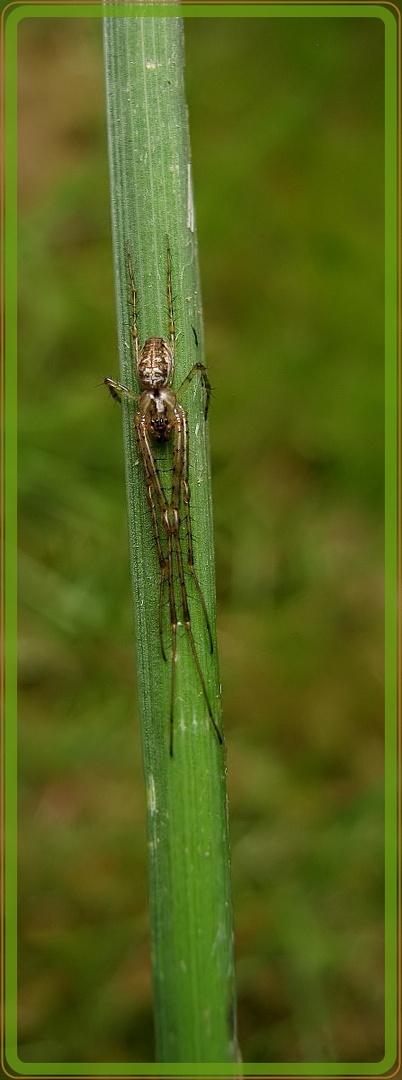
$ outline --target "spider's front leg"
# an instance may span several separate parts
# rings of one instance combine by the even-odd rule
[[[192,368],[180,386],[177,392],[177,396],[179,397],[187,386],[189,385],[196,374],[200,374],[201,381],[205,391],[206,399],[204,414],[204,419],[207,420],[210,399],[212,388],[208,377],[207,370],[204,364],[198,361]]]
[[[138,404],[138,395],[131,391],[122,384],[110,377],[105,377],[103,381],[109,390],[111,397],[121,403],[122,397],[124,397]]]

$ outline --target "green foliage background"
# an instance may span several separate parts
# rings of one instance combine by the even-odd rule
[[[288,18],[186,19],[187,79],[209,372],[214,391],[210,422],[216,543],[219,640],[228,756],[240,1039],[244,1061],[374,1061],[383,1057],[383,334],[383,23],[377,18]],[[20,619],[19,716],[20,807],[19,908],[20,1057],[28,1061],[153,1061],[145,812],[133,653],[120,413],[100,387],[105,374],[117,375],[100,22],[94,20],[26,19],[21,26],[19,50],[20,217],[19,238],[19,465]]]

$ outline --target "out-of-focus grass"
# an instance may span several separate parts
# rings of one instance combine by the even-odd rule
[[[209,367],[214,392],[211,420],[220,648],[228,753],[241,1047],[245,1061],[379,1060],[383,1053],[383,776],[382,566],[383,552],[383,102],[382,23],[377,19],[205,19],[187,19],[187,74]],[[23,22],[20,39],[20,297],[19,369],[20,583],[20,1055],[25,1061],[153,1060],[143,796],[132,644],[120,416],[100,387],[103,375],[117,373],[99,24],[94,21],[41,19]]]

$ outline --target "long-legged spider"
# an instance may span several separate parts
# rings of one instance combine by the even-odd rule
[[[129,247],[127,244],[127,256],[132,308],[131,333],[138,380],[142,392],[138,396],[110,377],[103,379],[113,398],[121,401],[122,396],[132,399],[138,406],[134,419],[139,452],[146,484],[147,499],[150,510],[160,572],[158,627],[162,657],[166,661],[163,633],[163,609],[164,589],[167,584],[171,632],[170,729],[170,755],[173,755],[173,726],[175,691],[175,669],[177,653],[178,606],[176,596],[176,583],[182,616],[209,717],[219,742],[222,743],[222,737],[214,717],[192,630],[181,541],[181,527],[183,518],[187,549],[186,566],[196,591],[203,612],[211,654],[213,650],[212,632],[204,599],[195,569],[190,511],[188,448],[188,424],[186,411],[178,398],[198,372],[206,394],[205,420],[207,416],[211,389],[205,366],[201,363],[195,363],[176,392],[172,388],[174,371],[175,331],[173,304],[171,256],[169,241],[167,237],[167,296],[169,345],[162,337],[149,337],[140,350],[137,323],[137,295]],[[173,470],[171,491],[168,496],[162,483],[153,447],[153,441],[161,443],[169,440],[173,434]]]

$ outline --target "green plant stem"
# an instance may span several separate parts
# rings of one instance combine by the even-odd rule
[[[229,1063],[238,1060],[235,1027],[235,994],[224,753],[211,726],[184,626],[179,626],[174,724],[174,755],[169,754],[170,663],[163,662],[158,635],[159,571],[149,510],[133,426],[133,404],[123,400],[123,414],[130,544],[137,644],[137,665],[148,810],[151,924],[157,1053],[159,1061]],[[140,344],[149,336],[167,336],[166,267],[166,234],[171,246],[174,308],[177,335],[174,387],[178,387],[195,362],[203,361],[203,340],[190,169],[190,153],[183,79],[183,29],[181,20],[174,16],[109,17],[105,8],[104,30],[113,235],[121,382],[137,393],[130,334],[130,301],[127,268],[127,241],[131,251],[137,291]],[[203,414],[203,390],[196,377],[183,397],[189,423],[191,511],[196,567],[212,624],[215,647],[211,656],[202,613],[194,590],[189,589],[193,631],[201,664],[217,723],[221,726],[219,678],[214,623],[215,602],[212,521],[207,434]],[[169,444],[160,463],[161,471],[169,466]]]

